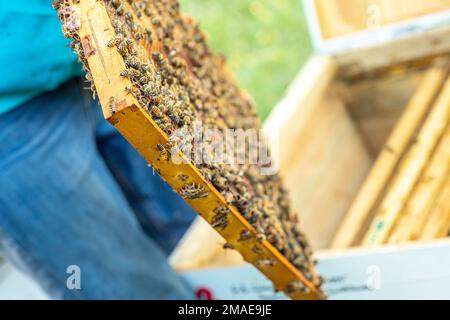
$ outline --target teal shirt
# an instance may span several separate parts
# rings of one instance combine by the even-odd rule
[[[61,24],[57,17],[57,12],[53,9],[51,0],[28,0],[24,1],[0,0],[0,58],[1,74],[0,83],[0,114],[8,111],[37,95],[56,88],[68,79],[81,74],[81,69],[76,56],[69,47],[69,40],[65,39],[61,30]]]

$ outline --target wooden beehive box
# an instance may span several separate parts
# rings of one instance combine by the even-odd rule
[[[395,194],[395,186],[386,187],[400,170],[392,158],[398,150],[391,150],[391,142],[398,143],[402,136],[401,132],[410,132],[409,139],[421,131],[428,136],[423,124],[432,111],[422,111],[422,117],[407,115],[408,111],[429,100],[445,109],[449,91],[447,56],[450,52],[450,0],[421,1],[347,0],[304,0],[314,45],[317,53],[304,67],[292,84],[285,97],[275,108],[265,124],[265,129],[278,160],[281,173],[291,194],[293,206],[299,215],[302,226],[320,255],[333,254],[335,249],[371,243],[344,237],[349,229],[352,236],[363,238],[360,229],[368,228],[367,221],[354,225],[354,220],[345,222],[351,209],[363,193],[376,193],[374,182],[383,170],[389,176],[383,184],[383,192]],[[186,271],[210,267],[235,265],[242,263],[241,258],[232,252],[226,252],[221,247],[222,241],[200,221],[196,221],[171,258],[175,268]],[[412,194],[431,161],[430,155],[416,179],[406,187]],[[445,178],[436,192],[443,207],[449,179]],[[449,113],[444,111],[434,117],[444,123],[449,120]],[[440,125],[441,130],[433,135],[445,135],[444,125]],[[399,153],[394,158],[403,160],[404,154]],[[447,166],[448,162],[441,160],[440,165]],[[442,139],[444,147],[449,140]],[[403,250],[401,245],[394,250]],[[415,246],[421,246],[421,242],[416,242]],[[406,149],[416,142],[411,142]]]

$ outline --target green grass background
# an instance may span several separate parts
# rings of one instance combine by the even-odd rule
[[[285,91],[312,51],[301,0],[180,0],[183,12],[188,12],[200,21],[202,30],[206,32],[210,45],[218,52],[224,53],[227,57],[229,67],[233,72],[241,86],[252,95],[255,101],[258,113],[262,119],[266,118],[275,104],[282,98]]]

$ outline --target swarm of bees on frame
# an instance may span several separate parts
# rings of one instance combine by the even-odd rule
[[[192,18],[181,14],[178,2],[174,0],[103,0],[116,35],[108,41],[108,47],[117,49],[124,59],[126,67],[119,75],[129,79],[133,84],[123,89],[135,97],[161,129],[169,136],[178,129],[192,127],[194,121],[201,121],[203,125],[223,131],[230,129],[257,129],[261,127],[256,111],[249,98],[241,91],[225,68],[225,58],[212,52],[197,24]],[[267,240],[296,267],[301,271],[304,277],[320,289],[322,280],[311,272],[313,266],[312,251],[304,235],[299,228],[297,215],[291,211],[287,194],[278,175],[262,175],[259,165],[249,164],[219,164],[207,161],[197,166],[205,178],[221,193],[228,204],[234,206],[256,230],[258,241]],[[71,18],[71,4],[80,0],[54,0],[54,6],[58,11],[65,36],[73,40],[71,46],[83,65],[92,90],[95,95],[95,88],[77,32],[78,23]],[[187,181],[188,177],[180,175],[179,180],[187,183],[179,193],[186,199],[200,198],[209,195],[202,187]],[[228,210],[225,206],[215,210],[212,226],[218,230],[228,228]],[[289,286],[289,291],[308,292],[310,288],[300,283],[294,283]],[[243,231],[239,241],[247,241],[253,237],[249,232]],[[260,266],[271,266],[274,262],[261,256]],[[158,145],[157,149],[163,154],[168,154],[166,146]],[[115,108],[115,101],[111,98],[112,113]],[[230,250],[232,245],[226,245]]]

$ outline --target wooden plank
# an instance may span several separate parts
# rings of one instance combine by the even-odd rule
[[[363,240],[363,244],[370,246],[383,244],[387,241],[405,206],[417,182],[424,171],[433,153],[438,142],[444,134],[450,119],[450,79],[447,79],[442,91],[432,109],[418,135],[416,140],[402,160],[390,185],[387,189],[385,197],[376,211],[375,217],[369,228]]]
[[[320,298],[319,292],[315,286],[307,280],[302,273],[298,270],[267,241],[257,239],[255,230],[233,206],[228,205],[222,195],[204,178],[196,167],[179,151],[178,156],[183,160],[180,164],[167,160],[158,149],[158,145],[167,146],[170,141],[169,137],[165,134],[139,104],[135,98],[126,92],[125,88],[131,84],[128,78],[120,77],[120,70],[126,68],[123,59],[115,47],[109,47],[108,42],[115,36],[114,31],[103,3],[95,0],[84,0],[74,2],[72,6],[79,14],[82,26],[78,32],[106,119],[115,126],[118,130],[176,191],[180,192],[186,183],[194,183],[206,191],[206,196],[202,198],[185,200],[209,223],[213,223],[217,208],[227,208],[228,226],[218,231],[224,239],[240,252],[245,260],[253,264],[267,277],[272,281],[277,289],[283,291],[294,281],[300,281],[310,289],[309,293],[294,292],[290,296],[294,299],[315,299]],[[243,231],[248,231],[252,237],[246,241],[240,241],[240,236]],[[272,266],[259,263],[263,257],[273,262]],[[118,102],[115,108],[111,108],[111,100]],[[181,175],[189,179],[178,179]],[[252,250],[257,246],[259,251]],[[150,23],[146,26],[151,27]]]
[[[425,223],[437,199],[442,188],[445,184],[450,171],[450,125],[445,135],[441,140],[429,164],[424,173],[418,182],[413,193],[404,210],[401,214],[400,220],[388,240],[389,243],[399,243],[418,239]]]
[[[419,240],[424,241],[430,241],[434,239],[442,238],[446,237],[450,235],[450,174],[446,178],[446,184],[442,190],[434,208],[433,207],[432,212],[423,229],[419,237]]]
[[[448,76],[449,65],[447,61],[439,60],[433,68],[427,73],[415,95],[411,100],[405,111],[391,135],[350,208],[332,242],[332,248],[343,248],[355,245],[361,240],[362,234],[372,218],[372,211],[380,199],[383,191],[386,185],[390,180],[395,169],[410,143],[413,135],[419,127],[431,105],[442,86],[443,81]]]
[[[381,28],[391,24],[397,23],[445,10],[450,8],[450,0],[343,0],[314,0],[316,10],[323,37],[327,39],[339,37],[353,33],[363,31],[372,28]]]

